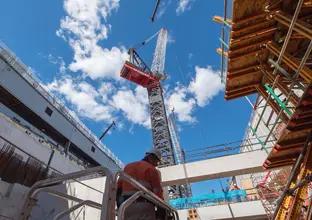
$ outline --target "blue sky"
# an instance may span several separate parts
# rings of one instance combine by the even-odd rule
[[[225,102],[223,88],[217,75],[220,65],[220,56],[215,52],[220,45],[219,39],[221,27],[212,21],[212,15],[222,15],[224,1],[177,0],[162,0],[159,12],[154,23],[151,23],[150,18],[155,1],[123,0],[67,0],[43,1],[39,0],[25,1],[10,0],[2,3],[0,39],[9,46],[26,65],[30,66],[51,91],[58,95],[97,136],[115,119],[118,126],[102,140],[124,163],[141,159],[145,150],[152,145],[146,90],[119,78],[119,72],[127,55],[127,49],[155,33],[163,27],[168,30],[169,36],[166,58],[165,71],[171,76],[163,85],[165,89],[165,97],[168,108],[175,107],[180,130],[181,148],[192,149],[242,139],[251,113],[251,107],[245,99],[241,99]],[[198,194],[220,189],[218,180],[194,184],[194,194]],[[151,65],[156,39],[140,49],[139,52],[147,64]],[[179,71],[178,60],[183,73]]]

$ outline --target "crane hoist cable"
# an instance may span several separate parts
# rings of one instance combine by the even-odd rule
[[[134,46],[133,49],[138,49],[148,43],[153,39],[160,33],[161,29],[160,30],[150,37],[146,39],[142,42]]]

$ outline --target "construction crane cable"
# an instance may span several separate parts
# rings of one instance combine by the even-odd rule
[[[175,52],[173,52],[175,56],[178,67],[179,70],[182,78],[183,83],[185,87],[187,86],[186,83],[183,72],[180,65],[178,58]]]
[[[146,39],[142,42],[138,44],[133,47],[134,49],[138,49],[143,46],[147,44],[148,43],[159,34],[161,30],[159,30],[159,31],[155,33],[155,34],[150,37]]]

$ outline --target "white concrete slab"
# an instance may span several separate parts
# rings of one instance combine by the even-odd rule
[[[264,151],[252,151],[254,152],[249,152],[233,155],[216,158],[195,162],[185,164],[186,170],[186,175],[184,170],[183,165],[177,165],[168,167],[160,168],[162,176],[162,182],[163,186],[180,185],[186,183],[186,177],[189,183],[203,181],[207,180],[240,175],[260,172],[264,172],[262,165],[267,155]]]
[[[198,216],[199,214],[200,219],[210,220],[217,219],[224,219],[222,220],[229,219],[259,219],[257,220],[263,219],[267,219],[264,209],[260,201],[249,201],[251,202],[234,203],[234,204],[214,206],[197,208]],[[178,210],[178,212],[180,220],[187,220],[188,215],[187,210]]]

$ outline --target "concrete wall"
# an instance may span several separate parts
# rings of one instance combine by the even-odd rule
[[[253,201],[249,202],[245,202],[226,205],[214,206],[197,208],[198,216],[199,214],[200,219],[208,220],[219,219],[247,219],[245,220],[253,219],[257,219],[259,220],[264,219],[262,220],[267,219],[266,214],[260,201]],[[178,211],[180,219],[181,220],[187,220],[188,214],[188,210],[180,210]]]
[[[26,194],[28,192],[28,188],[19,184],[15,184],[12,191],[10,195],[10,197],[5,197],[5,195],[10,185],[10,184],[0,180],[0,219],[5,219],[4,217],[15,219],[15,216],[19,211]]]
[[[11,193],[9,197],[5,197],[5,194],[10,184],[7,183],[0,180],[0,218],[1,220],[1,215],[12,219],[17,219],[19,213],[24,202],[25,196],[28,192],[29,188],[26,187],[19,184],[15,184]],[[32,219],[39,219],[52,220],[56,215],[65,210],[71,207],[77,203],[70,201],[64,200],[57,197],[53,197],[46,193],[41,193],[38,198],[37,205],[33,209],[33,211],[31,215]],[[52,188],[69,195],[77,197],[84,200],[91,200],[102,204],[102,193],[96,191],[76,182],[75,182],[64,185],[60,185]],[[100,219],[101,212],[99,210],[86,206],[85,206],[70,214],[67,218],[62,218],[65,220],[74,220],[93,219],[95,220]],[[104,192],[105,184],[105,177],[101,177],[103,178],[99,178],[81,181],[85,184],[98,190]]]
[[[1,58],[0,60],[0,69],[4,71],[0,71],[0,84],[5,88],[18,99],[39,116],[57,130],[69,140],[77,146],[84,152],[96,161],[97,161],[102,165],[110,168],[115,170],[120,168],[106,155],[99,149],[97,147],[95,152],[91,151],[92,146],[96,146],[84,135],[69,121],[51,104],[23,78],[20,74],[16,72],[12,69],[7,67]],[[51,116],[47,115],[45,112],[46,107],[49,107],[53,112]]]
[[[160,168],[161,174],[162,174],[163,186],[177,185],[185,183],[185,178],[188,178],[188,182],[197,182],[207,180],[239,175],[246,174],[261,172],[263,171],[262,165],[267,155],[264,151],[255,151],[251,152],[227,156],[195,162],[185,164],[187,176],[185,174],[184,170],[183,165],[177,165],[168,167]]]
[[[4,138],[13,144],[17,146],[40,161],[47,164],[49,160],[52,150],[38,141],[37,139],[32,137],[25,132],[25,130],[18,125],[12,122],[11,120],[0,114],[0,136]],[[66,157],[59,152],[60,151],[55,151],[51,163],[51,167],[63,173],[68,173],[78,171],[82,169],[82,167],[79,167],[76,163],[71,161]],[[19,152],[26,160],[28,157],[25,153]],[[0,141],[3,142],[3,140]]]

